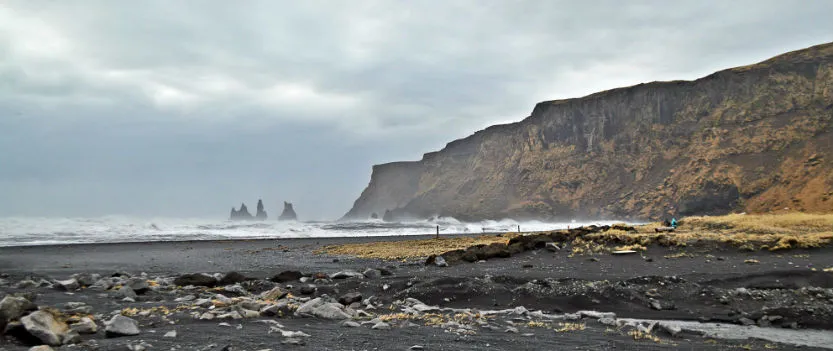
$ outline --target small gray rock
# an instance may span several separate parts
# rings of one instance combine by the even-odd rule
[[[98,328],[97,324],[93,320],[88,317],[84,317],[78,322],[70,325],[70,329],[80,334],[94,334],[97,332]]]
[[[351,320],[348,320],[344,322],[341,325],[345,327],[349,327],[354,328],[362,326],[360,324],[356,322]]]
[[[80,286],[79,282],[75,279],[71,278],[66,280],[62,280],[55,281],[55,287],[67,291],[72,291],[77,290]]]
[[[371,329],[378,330],[390,330],[391,328],[391,327],[388,323],[382,322],[378,322],[371,327]]]
[[[376,279],[382,276],[380,271],[376,269],[369,268],[362,272],[364,276],[369,279]]]
[[[441,256],[436,256],[434,260],[434,265],[438,267],[448,267],[448,264],[446,260]]]
[[[338,302],[346,306],[356,302],[360,302],[361,301],[363,297],[361,293],[357,292],[351,292],[346,294],[345,294],[338,298]]]
[[[108,337],[131,336],[140,334],[140,330],[138,326],[138,322],[131,318],[121,315],[115,315],[112,319],[105,323],[106,325],[105,331],[107,336]]]

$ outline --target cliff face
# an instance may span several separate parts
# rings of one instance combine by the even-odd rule
[[[655,218],[666,215],[717,214],[737,210],[760,212],[786,208],[808,211],[833,211],[833,42],[785,54],[757,64],[721,71],[695,81],[656,82],[606,91],[581,98],[538,103],[529,117],[516,123],[491,127],[450,143],[441,151],[425,154],[421,161],[374,165],[371,182],[344,218],[368,218],[373,212],[422,218],[434,215],[452,216],[463,220],[510,218],[562,219],[580,217]]]

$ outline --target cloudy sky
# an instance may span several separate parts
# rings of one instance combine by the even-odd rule
[[[413,159],[491,124],[521,120],[538,101],[581,96],[601,90],[656,80],[694,79],[723,68],[757,62],[780,53],[833,40],[833,1],[507,1],[250,1],[126,1],[0,0],[0,216],[96,216],[109,214],[225,217],[231,206],[245,200],[251,208],[260,196],[275,216],[281,200],[292,200],[303,219],[334,219],[346,212],[368,182],[372,164]]]

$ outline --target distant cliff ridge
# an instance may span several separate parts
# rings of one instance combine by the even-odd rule
[[[607,217],[652,219],[667,215],[719,214],[737,210],[760,212],[785,208],[808,211],[833,211],[833,42],[781,55],[760,63],[721,71],[694,81],[654,82],[597,93],[581,98],[537,103],[531,115],[520,122],[489,127],[463,139],[452,141],[443,150],[425,154],[421,161],[392,163],[374,166],[369,184],[344,218],[367,218],[373,213],[389,213],[389,218],[451,216],[465,220],[509,218],[536,219],[603,218]]]

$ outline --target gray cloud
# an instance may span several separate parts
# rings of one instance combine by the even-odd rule
[[[274,213],[282,199],[294,200],[305,218],[335,218],[345,211],[369,179],[370,164],[415,158],[488,125],[519,120],[539,101],[580,96],[606,89],[654,80],[693,79],[719,69],[756,62],[777,54],[831,40],[833,3],[821,0],[792,3],[777,1],[584,1],[455,1],[451,2],[329,1],[144,1],[140,2],[13,0],[0,3],[0,168],[0,215],[89,215],[114,214],[222,216],[230,205],[264,196]]]

